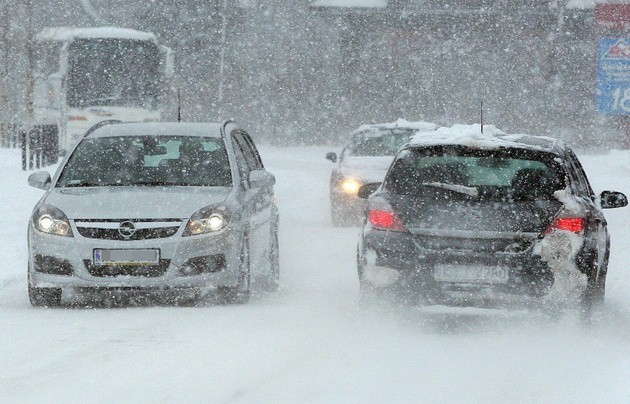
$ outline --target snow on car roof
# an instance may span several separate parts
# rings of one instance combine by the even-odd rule
[[[563,145],[559,140],[553,138],[542,136],[535,136],[523,134],[506,134],[505,132],[493,125],[484,125],[482,133],[480,124],[467,125],[457,124],[450,127],[442,127],[433,132],[422,132],[418,133],[412,137],[409,143],[412,146],[460,145],[470,147],[485,149],[493,149],[501,147],[515,147],[540,150],[545,151],[559,152]]]
[[[150,123],[117,123],[103,126],[86,136],[90,138],[129,136],[190,136],[217,137],[221,137],[221,129],[223,124],[217,123],[188,123],[166,122],[154,122]]]
[[[312,2],[311,7],[351,7],[374,8],[385,8],[387,5],[387,0],[319,0]]]
[[[394,122],[374,124],[368,124],[362,125],[353,132],[356,133],[373,130],[386,129],[408,129],[420,132],[425,132],[434,131],[439,128],[439,125],[430,122],[420,121],[408,121],[404,119],[399,119]]]
[[[136,40],[147,41],[152,41],[156,40],[155,34],[125,28],[113,27],[96,27],[86,28],[64,27],[54,27],[45,29],[38,33],[36,37],[37,41],[70,41],[76,38],[116,38]]]

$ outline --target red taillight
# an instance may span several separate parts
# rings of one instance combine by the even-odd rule
[[[70,115],[66,118],[70,121],[87,121],[87,117],[79,115]]]
[[[377,228],[389,230],[400,231],[406,231],[405,227],[395,213],[391,211],[375,210],[369,210],[369,221],[371,225]]]
[[[550,225],[545,234],[547,234],[554,230],[562,230],[569,231],[575,233],[579,233],[583,231],[585,227],[585,219],[581,217],[571,217],[567,218],[558,218]]]

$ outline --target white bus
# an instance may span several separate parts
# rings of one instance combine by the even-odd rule
[[[173,63],[170,49],[158,43],[154,34],[128,29],[109,27],[92,28],[48,28],[39,33],[35,39],[34,59],[35,63],[33,101],[34,132],[46,140],[42,146],[51,154],[66,154],[91,126],[103,120],[138,121],[159,121],[172,111],[172,101],[171,82],[173,74]]]

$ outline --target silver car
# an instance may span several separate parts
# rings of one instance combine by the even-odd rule
[[[33,173],[28,180],[30,185],[47,191],[34,208],[28,228],[28,290],[31,303],[36,306],[57,306],[65,300],[96,292],[115,293],[141,292],[179,298],[183,295],[192,302],[214,290],[225,302],[242,303],[249,299],[252,280],[266,290],[276,290],[279,278],[278,243],[278,215],[273,188],[275,177],[265,169],[256,148],[249,135],[232,122],[220,123],[121,123],[102,125],[88,132],[61,164],[53,177],[44,171]]]

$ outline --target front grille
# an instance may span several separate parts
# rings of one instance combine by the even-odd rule
[[[127,238],[123,237],[118,231],[118,229],[112,229],[88,227],[77,227],[80,235],[87,238],[88,238],[123,241],[128,240],[141,240],[162,238],[171,237],[178,231],[179,227],[152,228],[146,229],[138,229],[131,237]]]
[[[164,275],[170,263],[170,259],[161,259],[158,265],[104,265],[98,266],[93,264],[91,260],[84,260],[85,267],[92,276],[99,277],[112,277],[123,276],[146,277],[158,277]]]
[[[127,220],[114,219],[110,220],[75,220],[75,224],[80,235],[87,238],[108,240],[121,241],[128,241],[154,239],[165,238],[175,235],[179,229],[182,221],[178,219],[148,220]],[[135,231],[132,235],[125,237],[119,231],[119,225],[124,222],[131,222],[135,227]]]

